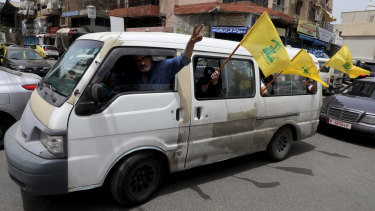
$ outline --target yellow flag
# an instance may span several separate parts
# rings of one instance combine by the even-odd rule
[[[290,59],[284,46],[267,12],[264,12],[245,36],[240,44],[251,53],[261,69],[263,73],[266,77],[274,73],[280,72],[288,68],[290,64]]]
[[[6,54],[6,47],[4,43],[3,45],[3,55],[5,58]],[[5,59],[1,59],[1,63],[3,63],[3,60]]]
[[[38,45],[36,45],[36,49],[39,54],[44,58],[47,56],[44,54],[44,50],[42,49],[43,48]]]
[[[355,78],[359,76],[360,75],[370,75],[370,72],[366,70],[359,67],[353,65],[352,57],[348,47],[345,44],[326,64],[326,66],[331,67],[335,69],[343,72],[349,75],[350,78]]]
[[[328,87],[328,85],[322,81],[319,75],[319,72],[313,60],[306,50],[302,49],[294,56],[294,57],[291,62],[291,64],[290,68],[280,73],[285,74],[299,75],[308,78],[310,78],[320,83],[326,87]]]

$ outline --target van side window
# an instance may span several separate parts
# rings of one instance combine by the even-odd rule
[[[196,99],[201,100],[232,98],[240,98],[253,97],[255,94],[254,65],[248,60],[232,59],[228,61],[221,71],[216,83],[210,76],[224,63],[225,59],[221,58],[216,58],[194,57],[194,86]]]
[[[115,96],[122,94],[160,92],[166,92],[175,91],[174,86],[174,68],[167,68],[167,65],[164,65],[165,68],[158,71],[150,71],[148,75],[149,80],[146,83],[142,81],[142,74],[136,61],[137,55],[146,55],[145,58],[150,60],[152,64],[151,66],[161,64],[165,64],[161,62],[175,61],[170,59],[176,58],[176,49],[170,49],[140,48],[132,47],[119,47],[112,50],[101,66],[100,70],[96,74],[91,83],[98,83],[102,85],[104,92],[109,101]]]
[[[267,96],[267,97],[282,96],[300,95],[309,94],[316,94],[316,92],[309,92],[309,88],[308,87],[313,84],[312,80],[304,86],[304,85],[308,79],[304,77],[296,75],[280,74],[274,81],[270,87],[271,91]],[[276,73],[272,76],[275,77]]]

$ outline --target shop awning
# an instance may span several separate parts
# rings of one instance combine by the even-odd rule
[[[299,34],[299,38],[302,40],[307,40],[305,41],[313,42],[311,43],[315,46],[321,46],[327,48],[328,46],[325,42],[321,41],[309,36],[303,34]]]

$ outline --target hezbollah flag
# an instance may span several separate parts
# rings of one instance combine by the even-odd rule
[[[47,56],[44,54],[44,50],[42,49],[43,48],[38,45],[36,45],[36,51],[44,58]]]
[[[265,76],[266,77],[274,73],[280,72],[288,68],[290,64],[290,59],[284,46],[267,12],[264,12],[245,36],[239,44],[246,49],[252,54],[262,71]]]
[[[366,70],[359,67],[353,65],[352,57],[348,47],[345,44],[325,65],[333,68],[343,72],[349,75],[350,78],[355,78],[359,76],[360,75],[370,75],[370,72]]]
[[[328,87],[328,85],[322,81],[319,75],[319,72],[313,60],[306,50],[302,49],[294,56],[294,57],[291,62],[291,64],[290,68],[286,70],[281,72],[281,74],[286,74],[299,75],[308,78],[310,78],[320,83],[326,87]]]

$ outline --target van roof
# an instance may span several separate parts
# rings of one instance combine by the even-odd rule
[[[100,33],[89,33],[81,36],[77,39],[84,39],[97,40],[105,42],[112,42],[117,39],[121,42],[114,45],[132,46],[147,47],[158,47],[178,49],[184,49],[188,40],[190,39],[190,35],[173,33],[159,32],[104,32]],[[198,51],[209,52],[213,52],[229,54],[238,46],[238,42],[219,39],[204,37],[202,41],[196,44],[194,50]],[[290,58],[292,58],[298,53],[300,49],[287,46],[286,48]],[[237,55],[252,55],[245,49],[241,45],[235,53]],[[315,56],[310,54],[315,62],[317,61]]]

